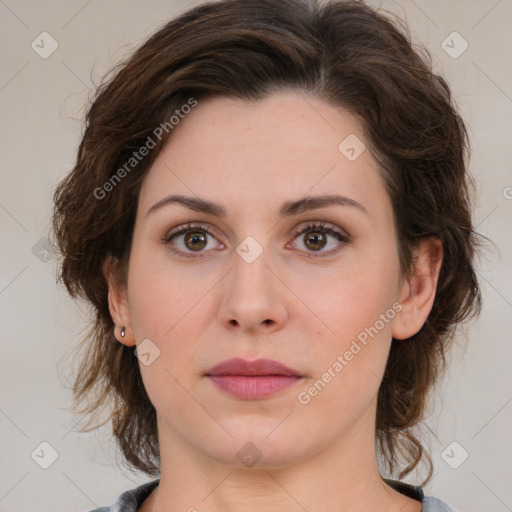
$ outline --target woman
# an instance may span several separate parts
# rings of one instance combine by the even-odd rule
[[[54,226],[63,257],[60,277],[70,293],[89,300],[97,318],[84,342],[85,351],[75,385],[76,401],[95,423],[109,405],[114,435],[129,465],[159,479],[125,493],[106,511],[251,510],[450,511],[449,505],[400,480],[425,461],[429,479],[432,465],[413,427],[421,422],[429,393],[443,367],[444,355],[458,323],[480,310],[480,294],[473,264],[476,238],[471,221],[466,131],[444,80],[433,73],[427,56],[414,52],[406,30],[358,1],[313,2],[297,0],[225,0],[200,4],[169,22],[132,55],[100,89],[89,111],[75,168],[56,190]]]

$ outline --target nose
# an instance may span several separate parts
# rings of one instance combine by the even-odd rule
[[[261,331],[266,334],[279,330],[285,325],[288,315],[288,309],[286,303],[287,288],[283,283],[283,276],[278,276],[279,272],[273,269],[266,255],[265,250],[258,258],[250,263],[237,254],[234,255],[234,267],[225,280],[218,313],[222,324],[229,329],[239,328],[244,333]]]

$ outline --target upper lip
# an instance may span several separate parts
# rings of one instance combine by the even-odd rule
[[[257,376],[270,375],[293,376],[302,376],[298,371],[291,369],[279,362],[269,359],[260,359],[253,361],[249,361],[239,358],[233,358],[219,363],[207,371],[205,375],[210,376],[235,375],[244,376]]]

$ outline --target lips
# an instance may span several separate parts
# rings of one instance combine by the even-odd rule
[[[261,359],[250,362],[240,358],[235,358],[221,362],[206,372],[205,376],[220,390],[230,395],[243,399],[256,399],[267,398],[285,390],[300,380],[303,376],[298,372],[276,361],[268,359]]]
[[[261,359],[250,362],[240,358],[234,358],[222,362],[210,369],[206,374],[208,376],[223,376],[227,375],[250,376],[267,376],[271,375],[292,376],[300,377],[302,376],[299,372],[295,371],[276,361],[268,359]]]

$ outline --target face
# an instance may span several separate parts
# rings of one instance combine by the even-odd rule
[[[159,435],[213,460],[242,465],[245,453],[258,457],[260,466],[277,467],[316,454],[343,441],[354,440],[363,432],[374,434],[376,399],[403,296],[392,208],[374,159],[362,145],[366,142],[355,116],[310,96],[287,91],[252,104],[222,97],[201,101],[174,129],[170,140],[146,176],[140,192],[125,297],[116,311],[129,331],[124,343],[136,343],[146,359],[140,366],[146,390],[157,412]],[[250,362],[263,359],[277,362],[292,371],[279,374],[276,364],[231,366],[226,373],[211,368],[234,357]],[[193,209],[170,199],[175,194],[197,201]],[[331,199],[316,202],[292,203],[329,195]],[[197,199],[217,205],[207,211]]]

